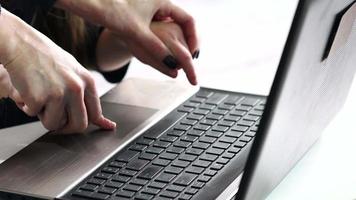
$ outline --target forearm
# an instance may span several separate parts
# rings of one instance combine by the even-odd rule
[[[122,40],[121,40],[114,34],[110,31],[106,29],[101,33],[99,37],[96,50],[96,56],[97,64],[100,70],[103,71],[113,71],[118,69],[124,66],[131,60],[132,56],[128,49]]]

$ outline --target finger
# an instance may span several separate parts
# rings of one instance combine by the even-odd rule
[[[81,94],[76,95],[71,97],[69,102],[66,107],[67,118],[67,122],[65,126],[61,129],[58,132],[66,134],[71,133],[83,133],[88,126],[88,120],[87,111],[84,102],[84,95],[82,91]]]
[[[196,74],[194,68],[193,61],[189,51],[188,50],[186,44],[185,44],[180,41],[175,41],[169,45],[170,48],[173,53],[173,55],[177,58],[187,77],[187,78],[192,85],[197,85],[197,79]]]
[[[150,30],[144,33],[140,34],[136,37],[135,37],[131,43],[133,47],[130,48],[136,57],[143,62],[147,64],[152,66],[161,72],[173,78],[177,76],[177,68],[179,63],[172,55],[172,54],[162,41]]]
[[[199,51],[199,43],[195,22],[193,17],[181,8],[171,3],[167,3],[165,8],[162,9],[157,13],[158,15],[169,16],[173,19],[175,23],[179,24],[183,31],[189,47],[191,55],[197,54]]]
[[[64,103],[60,101],[55,101],[57,102],[51,101],[45,107],[44,111],[38,115],[39,118],[45,128],[51,131],[53,130],[57,130],[61,128],[65,125],[66,121],[66,116],[67,118],[65,111]]]
[[[99,98],[97,94],[96,88],[94,82],[93,83],[91,79],[87,86],[84,99],[88,114],[88,120],[95,125],[96,125],[103,129],[111,130],[115,128],[116,128],[116,123],[108,119],[103,116]]]

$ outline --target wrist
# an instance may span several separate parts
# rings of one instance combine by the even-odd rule
[[[18,35],[15,30],[16,30],[16,23],[21,20],[20,19],[13,15],[5,9],[3,8],[1,9],[0,22],[1,26],[7,28],[0,28],[0,61],[4,66],[9,62],[16,56],[19,42],[18,41]]]

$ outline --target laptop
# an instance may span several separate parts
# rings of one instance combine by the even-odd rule
[[[268,97],[231,91],[226,91],[203,87],[197,88],[162,82],[132,79],[123,82],[103,96],[101,100],[104,114],[120,124],[117,130],[109,131],[100,130],[93,126],[89,127],[86,134],[70,135],[46,134],[0,165],[0,199],[45,199],[74,200],[93,199],[100,200],[113,199],[186,199],[230,199],[247,200],[264,199],[281,181],[316,141],[324,129],[342,107],[353,79],[355,70],[356,52],[352,45],[356,40],[356,27],[354,23],[356,8],[351,0],[300,0],[270,93]],[[39,126],[33,125],[29,129],[40,130]]]

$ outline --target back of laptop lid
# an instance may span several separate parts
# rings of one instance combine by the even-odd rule
[[[293,23],[269,97],[264,115],[249,157],[237,196],[239,200],[243,199],[252,200],[265,198],[279,183],[315,142],[323,130],[340,109],[345,100],[352,82],[356,65],[356,44],[356,29],[354,22],[353,13],[348,12],[344,15],[346,11],[356,12],[355,6],[351,6],[353,1],[349,0],[300,0]]]

